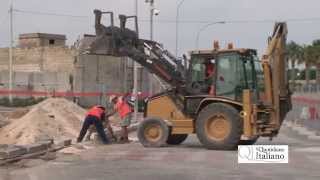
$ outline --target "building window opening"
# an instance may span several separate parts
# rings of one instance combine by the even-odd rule
[[[49,45],[54,45],[55,44],[55,40],[54,39],[50,39],[49,41]]]

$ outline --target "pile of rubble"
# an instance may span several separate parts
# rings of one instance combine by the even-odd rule
[[[32,107],[29,112],[20,118],[12,120],[10,124],[5,126],[0,129],[0,144],[11,144],[22,145],[31,144],[37,142],[41,138],[46,137],[49,139],[51,138],[56,140],[67,139],[75,139],[77,136],[81,127],[81,123],[84,118],[86,111],[82,108],[72,102],[62,98],[50,98]]]
[[[15,119],[10,117],[10,123],[0,127],[0,166],[4,164],[23,159],[28,159],[45,155],[45,154],[57,151],[64,150],[60,152],[68,154],[78,152],[79,150],[73,146],[65,149],[63,149],[72,144],[71,140],[75,140],[77,137],[81,128],[82,123],[85,117],[86,110],[75,104],[74,103],[63,98],[49,98],[36,105],[29,107],[25,114],[19,113],[20,118]],[[110,118],[110,119],[115,135],[119,136],[120,132],[120,127],[118,127],[119,119],[115,116]],[[138,123],[134,123],[129,127],[129,131],[134,131],[137,127]],[[97,141],[98,137],[97,134],[93,133],[93,139]],[[0,121],[4,123],[4,119],[8,120],[8,118],[0,118]]]

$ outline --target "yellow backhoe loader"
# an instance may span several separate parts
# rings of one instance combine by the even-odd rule
[[[291,96],[286,75],[286,67],[285,49],[287,30],[287,23],[281,22],[275,24],[273,33],[269,39],[265,54],[259,60],[256,50],[250,49],[235,48],[230,43],[226,49],[219,48],[218,43],[214,43],[214,47],[209,50],[195,50],[190,52],[190,58],[178,59],[165,50],[161,44],[153,41],[139,39],[138,34],[137,17],[120,15],[120,27],[115,27],[111,18],[112,25],[106,27],[100,23],[102,14],[107,13],[113,19],[113,13],[95,10],[97,39],[92,43],[87,52],[91,54],[99,54],[117,56],[127,56],[139,63],[164,81],[170,87],[161,93],[148,98],[146,102],[146,106],[144,115],[145,119],[138,128],[138,137],[141,144],[146,147],[160,147],[169,144],[181,144],[189,134],[196,134],[201,143],[208,149],[230,150],[235,148],[240,144],[254,144],[259,137],[272,137],[276,136],[286,115],[291,109]],[[125,27],[128,18],[134,18],[137,26],[134,31]]]

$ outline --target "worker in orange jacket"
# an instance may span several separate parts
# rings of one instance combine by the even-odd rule
[[[103,122],[106,121],[106,117],[105,113],[106,109],[102,106],[100,106],[96,105],[98,106],[93,106],[87,113],[81,130],[79,135],[77,139],[77,142],[81,142],[83,139],[87,131],[91,125],[95,125],[97,132],[99,135],[101,139],[104,144],[108,144],[109,142],[105,133],[104,130]],[[105,122],[108,124],[107,127],[111,134],[112,138],[114,138],[113,131],[110,125],[109,126],[109,122]]]
[[[132,109],[128,103],[123,99],[125,98],[121,96],[119,97],[115,96],[111,96],[110,99],[110,100],[114,105],[114,111],[112,114],[116,112],[118,112],[119,116],[120,116],[121,120],[120,124],[122,132],[121,135],[119,143],[126,143],[130,142],[128,136],[128,126],[130,126],[132,117]]]

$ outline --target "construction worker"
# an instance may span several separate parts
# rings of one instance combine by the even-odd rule
[[[95,125],[97,132],[99,135],[101,139],[104,144],[108,144],[109,142],[105,133],[104,130],[103,122],[107,120],[105,120],[106,114],[105,116],[106,109],[102,106],[96,105],[98,106],[94,106],[88,111],[81,130],[79,135],[77,139],[77,142],[81,142],[83,139],[87,131],[91,125]],[[110,125],[107,125],[107,127],[113,139],[113,137],[114,137],[112,129]],[[109,122],[105,122],[108,124],[109,124]]]
[[[114,113],[118,112],[119,115],[121,119],[120,125],[121,127],[121,136],[119,142],[122,143],[126,143],[130,142],[128,136],[128,127],[131,123],[132,113],[132,109],[129,104],[125,100],[122,96],[119,97],[115,96],[111,96],[110,99],[114,106]]]

